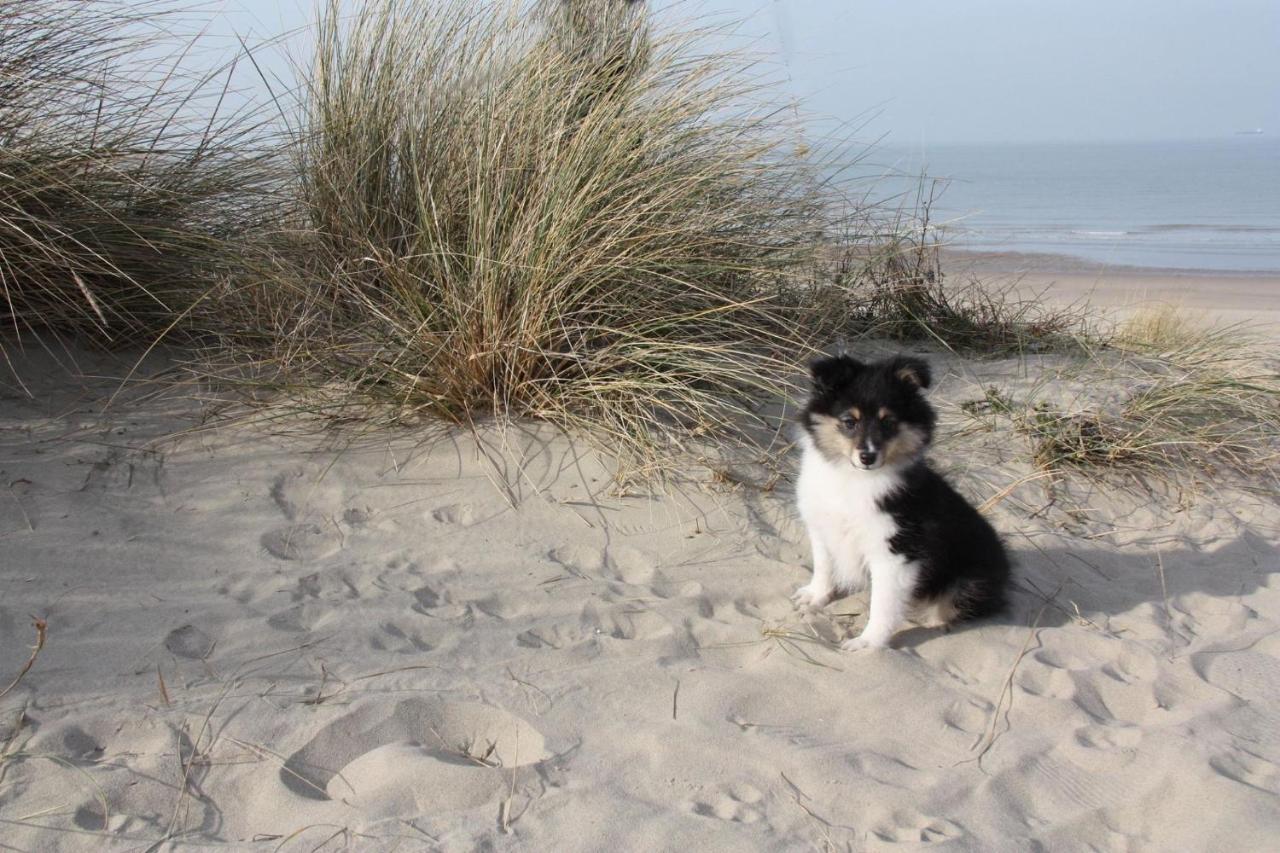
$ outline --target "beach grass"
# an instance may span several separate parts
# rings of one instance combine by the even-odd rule
[[[315,56],[304,70],[294,141],[296,198],[303,222],[273,272],[219,302],[233,352],[256,329],[241,352],[266,362],[290,386],[316,388],[315,405],[349,410],[352,398],[399,417],[428,416],[463,425],[483,416],[528,416],[590,431],[618,450],[639,450],[655,441],[734,430],[753,419],[748,405],[816,345],[822,323],[786,323],[780,305],[786,283],[809,267],[824,214],[813,164],[790,155],[794,131],[785,114],[762,106],[757,85],[733,57],[698,52],[698,34],[657,32],[642,5],[605,0],[543,4],[534,23],[511,4],[373,1],[344,18],[335,2],[322,9]]]
[[[222,108],[229,66],[192,74],[182,66],[187,43],[174,41],[169,28],[179,26],[180,9],[166,2],[27,0],[0,3],[0,270],[0,322],[10,336],[40,330],[74,333],[99,342],[132,344],[171,326],[210,283],[235,268],[239,257],[227,247],[261,222],[272,181],[271,152],[262,147],[261,129],[248,114]]]
[[[1121,324],[1093,356],[1073,369],[1077,377],[1125,389],[1115,400],[1081,406],[1057,405],[1038,400],[1014,419],[1019,429],[1032,439],[1035,463],[1047,471],[1071,468],[1102,474],[1135,474],[1158,478],[1192,473],[1207,477],[1225,471],[1274,481],[1280,462],[1280,370],[1272,344],[1263,336],[1239,325],[1206,326],[1173,309],[1165,307],[1138,311]]]

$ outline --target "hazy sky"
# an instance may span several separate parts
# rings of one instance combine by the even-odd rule
[[[956,142],[1210,138],[1259,127],[1280,135],[1280,0],[653,0],[663,16],[711,15],[739,19],[742,42],[776,61],[778,76],[812,113],[844,121],[867,121],[860,136],[914,147]],[[309,0],[225,0],[211,32],[224,35],[233,31],[261,39],[305,26],[313,14]]]

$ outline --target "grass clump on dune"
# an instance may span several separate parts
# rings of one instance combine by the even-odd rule
[[[257,225],[270,179],[270,153],[257,148],[256,129],[242,116],[220,114],[221,78],[182,73],[181,56],[162,58],[171,37],[163,31],[179,14],[169,3],[53,0],[0,0],[0,323],[8,335],[43,329],[84,333],[94,340],[137,343],[140,333],[166,329],[235,258],[226,243]]]
[[[305,228],[291,251],[300,261],[241,293],[250,314],[240,325],[258,325],[276,348],[276,364],[289,380],[389,402],[399,414],[420,413],[462,423],[487,414],[538,417],[572,427],[587,425],[617,450],[641,450],[651,440],[740,425],[750,391],[775,390],[775,345],[799,346],[814,330],[787,328],[772,310],[785,278],[807,261],[820,215],[810,166],[786,155],[788,134],[774,113],[757,108],[734,60],[696,55],[693,39],[655,33],[642,4],[595,0],[541,4],[534,23],[519,4],[369,0],[344,19],[335,3],[323,10],[315,59],[304,73],[296,182]]]
[[[854,212],[840,239],[819,257],[813,291],[828,294],[831,310],[843,316],[844,327],[861,335],[900,341],[923,342],[966,354],[990,357],[1030,352],[1078,351],[1081,338],[1088,336],[1085,319],[1079,307],[1055,307],[1042,300],[1016,296],[1011,285],[998,289],[978,280],[959,281],[945,273],[940,254],[941,246],[929,220],[935,196],[922,190],[913,201],[911,210],[888,211],[886,204],[870,204]]]
[[[1093,382],[1121,386],[1125,391],[1108,405],[1091,405],[1077,410],[1040,403],[1016,422],[1032,440],[1035,461],[1043,468],[1164,476],[1188,469],[1205,473],[1228,470],[1250,477],[1275,478],[1280,467],[1280,365],[1266,341],[1237,326],[1204,328],[1169,308],[1136,313],[1112,335],[1108,348],[1086,364]]]

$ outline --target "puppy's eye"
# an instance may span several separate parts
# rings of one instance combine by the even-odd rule
[[[886,428],[892,428],[896,423],[896,419],[892,415],[881,418],[881,425]]]
[[[858,420],[850,415],[846,415],[840,419],[840,423],[843,428],[847,430],[852,430],[857,426]]]

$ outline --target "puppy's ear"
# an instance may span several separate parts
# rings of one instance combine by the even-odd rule
[[[931,382],[931,371],[928,363],[921,359],[915,357],[899,355],[892,360],[890,370],[895,378],[921,389],[929,388]]]
[[[845,355],[821,357],[810,362],[810,371],[815,389],[821,393],[829,392],[848,382],[862,369],[863,365],[852,357]]]

